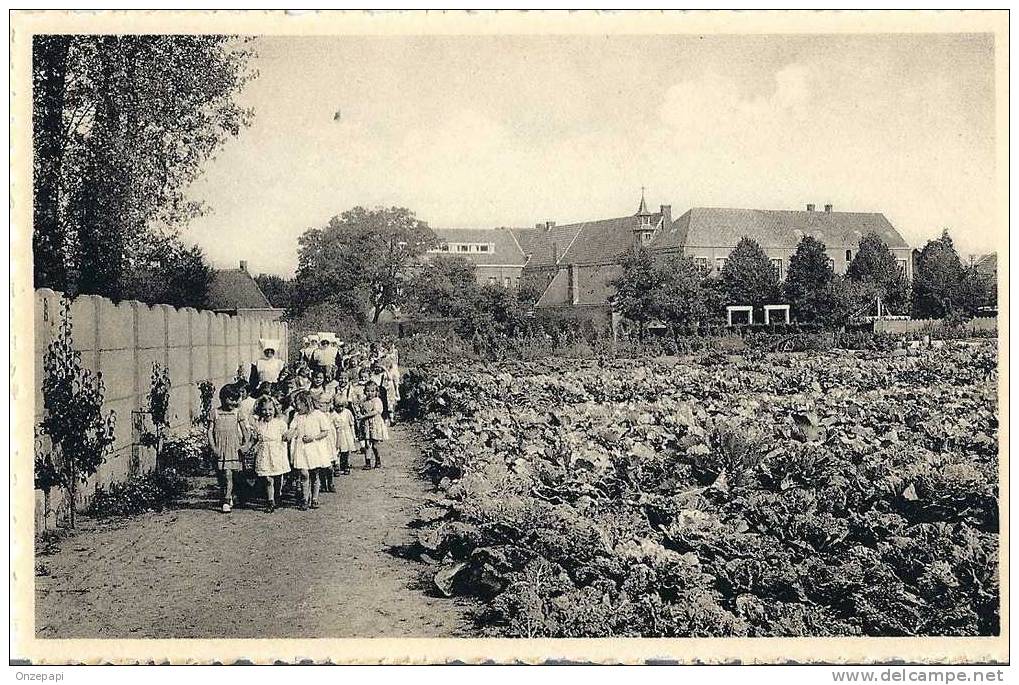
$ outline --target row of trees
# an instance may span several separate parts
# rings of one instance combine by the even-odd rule
[[[839,328],[857,316],[875,311],[879,299],[885,312],[924,318],[969,316],[993,301],[995,286],[974,269],[963,267],[947,232],[920,250],[912,285],[889,247],[875,233],[863,236],[845,275],[835,274],[824,243],[805,235],[790,258],[784,282],[760,244],[744,237],[731,252],[719,277],[707,276],[693,258],[677,253],[655,253],[639,247],[622,256],[622,273],[615,282],[614,306],[627,318],[645,324],[656,320],[678,328],[722,322],[726,304],[790,303],[794,320]],[[456,319],[462,336],[517,332],[527,325],[528,313],[539,295],[525,284],[515,292],[499,286],[478,286],[472,262],[446,254],[424,259],[426,251],[438,243],[433,231],[410,211],[401,207],[369,209],[356,207],[330,220],[326,227],[307,230],[299,240],[299,265],[294,280],[264,274],[256,279],[273,305],[287,308],[290,316],[338,328],[375,323],[386,309],[424,316]]]
[[[761,246],[751,238],[742,238],[730,254],[718,279],[705,275],[692,258],[681,254],[661,254],[638,248],[631,251],[622,259],[622,273],[616,281],[615,307],[626,317],[644,325],[655,320],[678,328],[721,321],[725,305],[761,305],[782,302],[790,304],[794,321],[841,327],[856,316],[869,312],[880,298],[885,312],[896,314],[911,314],[916,318],[968,317],[995,301],[996,285],[972,267],[964,268],[946,230],[940,238],[928,242],[918,256],[912,286],[887,245],[875,234],[864,235],[845,275],[835,274],[824,244],[812,236],[804,236],[790,258],[785,281],[780,283],[778,272]]]
[[[99,294],[115,299],[129,298],[187,306],[203,305],[213,273],[200,249],[183,244],[179,228],[204,211],[201,205],[187,198],[185,191],[217,149],[248,124],[253,113],[234,102],[239,91],[255,74],[248,66],[251,55],[245,42],[223,36],[176,35],[38,35],[33,41],[33,240],[35,285],[75,294]]]

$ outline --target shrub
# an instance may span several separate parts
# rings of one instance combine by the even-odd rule
[[[171,435],[165,439],[160,456],[162,465],[178,473],[186,475],[201,475],[205,473],[213,460],[206,432],[204,428],[197,427],[185,434],[176,436]]]
[[[119,517],[130,516],[149,511],[162,511],[190,489],[190,485],[185,477],[171,468],[156,470],[140,476],[136,476],[120,483],[113,483],[108,487],[100,486],[96,491],[88,508],[88,514],[96,518]]]

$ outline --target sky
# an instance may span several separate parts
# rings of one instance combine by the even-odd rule
[[[995,127],[993,36],[973,34],[736,36],[513,36],[265,37],[255,40],[257,77],[239,97],[254,110],[253,124],[223,146],[189,191],[209,209],[184,231],[185,238],[202,246],[216,267],[234,267],[245,258],[251,271],[292,275],[297,263],[297,238],[353,206],[405,206],[433,227],[531,226],[546,219],[564,223],[633,214],[644,186],[649,206],[671,203],[674,217],[694,206],[801,210],[806,203],[833,204],[836,211],[882,211],[914,247],[949,228],[961,254],[995,250]]]

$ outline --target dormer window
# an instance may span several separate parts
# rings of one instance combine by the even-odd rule
[[[650,226],[650,221],[651,217],[648,215],[644,215],[640,217],[640,225],[643,226]]]

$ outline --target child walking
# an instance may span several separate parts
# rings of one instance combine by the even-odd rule
[[[364,445],[363,452],[366,470],[373,468],[369,455],[370,450],[374,455],[374,468],[380,468],[382,463],[380,443],[388,440],[388,430],[383,419],[383,406],[382,401],[378,396],[378,386],[371,383],[366,386],[366,397],[361,405],[359,419],[363,427]]]
[[[253,437],[256,446],[255,465],[256,475],[264,480],[267,502],[266,513],[273,513],[277,507],[282,483],[282,476],[291,470],[285,443],[291,436],[274,399],[267,395],[258,399],[254,412],[255,418],[252,427]]]
[[[342,474],[346,475],[350,473],[349,456],[356,449],[355,420],[348,403],[344,398],[336,396],[331,417],[334,426],[336,437],[336,448],[339,458],[339,462],[336,468],[336,475]]]
[[[327,439],[333,425],[323,413],[314,408],[313,400],[306,390],[295,394],[293,402],[296,411],[290,425],[291,433],[290,440],[292,467],[300,472],[302,499],[300,510],[319,507],[318,498],[320,487],[317,469],[331,467],[332,456],[329,452]]]
[[[230,513],[234,503],[234,492],[235,478],[239,484],[242,477],[243,466],[241,453],[248,441],[248,426],[238,410],[240,399],[240,393],[236,385],[225,385],[220,392],[221,407],[213,410],[208,433],[210,446],[217,460],[217,466],[222,488],[222,512]]]

